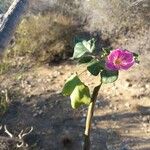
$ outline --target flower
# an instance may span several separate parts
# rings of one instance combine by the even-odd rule
[[[135,62],[134,58],[133,53],[127,50],[125,50],[118,48],[120,49],[116,49],[110,52],[111,53],[107,56],[105,65],[108,70],[114,70],[112,71],[119,70],[126,70],[130,68]]]

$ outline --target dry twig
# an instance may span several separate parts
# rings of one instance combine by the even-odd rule
[[[18,140],[17,147],[18,148],[23,147],[25,147],[23,146],[28,147],[28,144],[24,142],[24,137],[28,135],[33,131],[33,127],[32,126],[28,132],[26,132],[23,130],[21,130],[21,131],[16,138],[7,128],[5,124],[4,127],[4,131],[10,138],[14,138],[17,142]],[[0,126],[0,131],[2,128],[2,126]]]

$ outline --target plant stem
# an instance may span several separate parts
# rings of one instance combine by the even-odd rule
[[[102,81],[101,84],[95,87],[92,94],[92,101],[89,106],[88,109],[86,121],[86,124],[84,136],[84,143],[83,150],[90,150],[90,132],[91,128],[92,118],[93,116],[95,103],[98,95],[98,93],[102,84]]]

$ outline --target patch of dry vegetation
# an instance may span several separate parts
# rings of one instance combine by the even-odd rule
[[[23,19],[18,28],[16,32],[15,37],[8,49],[6,54],[7,58],[11,58],[19,56],[30,56],[35,60],[39,62],[52,61],[56,55],[63,55],[63,51],[70,53],[71,51],[71,44],[70,42],[73,37],[75,34],[77,29],[76,28],[72,23],[71,19],[62,15],[59,15],[47,13],[47,14],[30,15],[30,16]]]
[[[9,106],[8,101],[8,95],[7,91],[1,91],[0,94],[0,116],[2,116],[8,109],[8,104]]]

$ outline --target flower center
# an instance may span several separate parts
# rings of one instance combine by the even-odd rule
[[[118,57],[115,61],[116,66],[117,65],[120,65],[122,62],[123,61],[119,58]]]

